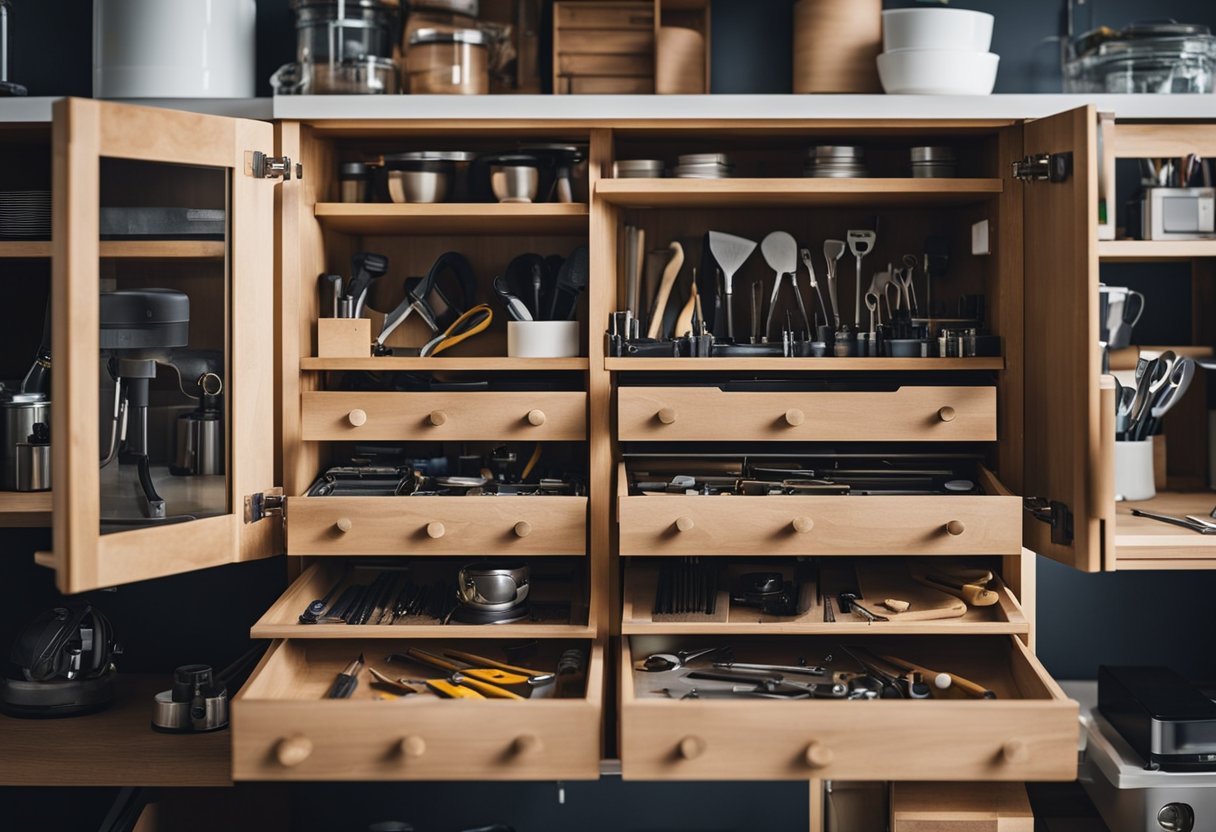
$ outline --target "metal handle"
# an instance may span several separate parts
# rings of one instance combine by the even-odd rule
[[[445,525],[442,522],[434,521],[426,525],[426,533],[430,538],[435,539],[441,538],[445,535],[446,531]]]
[[[361,409],[353,409],[348,414],[347,418],[351,426],[356,427],[361,427],[367,422],[367,415],[365,411]]]

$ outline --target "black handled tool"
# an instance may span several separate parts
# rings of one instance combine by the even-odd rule
[[[353,299],[354,308],[352,317],[360,317],[369,290],[374,280],[388,272],[388,258],[384,255],[367,252],[357,252],[352,258],[352,276],[345,295]]]
[[[362,652],[356,659],[350,662],[342,672],[338,674],[326,697],[328,699],[349,699],[358,686],[358,675],[365,663]]]

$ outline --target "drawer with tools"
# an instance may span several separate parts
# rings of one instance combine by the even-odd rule
[[[588,625],[588,583],[583,558],[544,558],[533,561],[489,556],[480,559],[456,558],[340,560],[329,559],[311,563],[251,629],[252,638],[345,638],[458,637],[472,632],[476,638],[589,637],[595,633]]]
[[[623,584],[622,627],[623,634],[736,634],[759,635],[800,634],[1028,634],[1030,625],[1017,598],[999,576],[999,559],[949,558],[914,560],[899,558],[686,558],[627,558]]]
[[[232,705],[234,780],[557,780],[596,779],[600,773],[603,649],[592,642],[554,639],[511,642],[396,640],[299,639],[275,641]]]
[[[750,379],[686,385],[620,386],[618,393],[618,437],[624,441],[717,441],[727,436],[736,441],[895,441],[916,442],[993,441],[997,440],[996,388],[992,386],[913,386],[894,381],[807,381],[783,379],[760,380]]]
[[[619,553],[624,556],[671,555],[1020,555],[1022,548],[1022,500],[1012,495],[978,459],[964,454],[927,458],[894,454],[777,455],[771,450],[750,454],[627,454],[618,468]]]
[[[986,636],[858,636],[842,640],[825,636],[722,640],[687,636],[635,636],[622,639],[621,738],[622,773],[627,779],[756,780],[798,779],[985,780],[1070,780],[1075,778],[1079,711],[1017,636]]]

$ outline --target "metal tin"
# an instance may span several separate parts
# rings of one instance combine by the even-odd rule
[[[339,200],[344,203],[359,203],[368,201],[370,173],[368,166],[361,162],[347,162],[341,164],[339,168]]]
[[[0,400],[0,406],[2,437],[0,447],[0,489],[12,491],[17,490],[44,490],[50,487],[49,468],[43,473],[38,470],[42,453],[29,439],[37,424],[50,425],[50,402],[43,394],[31,393],[9,393]],[[24,452],[19,449],[22,444],[32,447]],[[18,459],[25,456],[25,465],[21,466]],[[26,487],[22,489],[23,479]],[[49,461],[49,444],[47,455]]]
[[[414,46],[422,44],[443,43],[461,43],[484,46],[488,44],[488,39],[485,33],[479,29],[463,29],[452,31],[445,31],[437,29],[420,29],[410,34],[409,45]]]
[[[689,154],[678,156],[678,165],[682,166],[693,165],[713,165],[734,166],[728,154],[722,153],[703,153],[699,154]]]
[[[955,159],[955,155],[952,147],[938,146],[917,146],[910,149],[910,158],[913,163],[922,162],[948,162],[953,163]]]

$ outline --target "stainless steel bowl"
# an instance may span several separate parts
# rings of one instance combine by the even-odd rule
[[[419,169],[421,170],[388,170],[387,175],[389,198],[395,203],[436,203],[443,202],[448,194],[449,175],[447,171]]]
[[[539,183],[539,168],[528,165],[491,165],[490,170],[491,190],[500,203],[531,203],[536,199]]]

